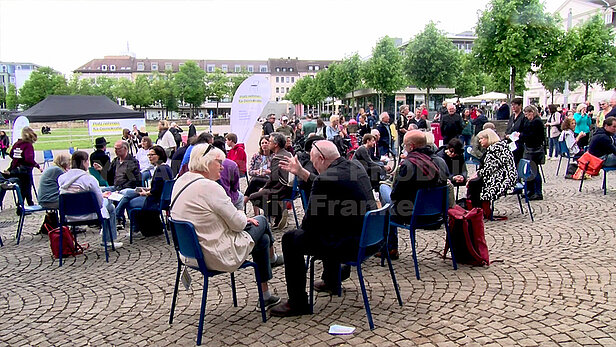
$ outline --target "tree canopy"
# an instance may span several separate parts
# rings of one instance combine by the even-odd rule
[[[403,74],[403,59],[401,54],[395,46],[393,39],[385,35],[376,45],[373,49],[371,58],[362,65],[362,76],[367,86],[376,90],[382,96],[384,94],[391,94],[405,86],[405,80]]]
[[[29,78],[19,90],[19,103],[24,105],[24,107],[28,108],[36,104],[44,99],[49,95],[64,95],[69,93],[67,82],[65,78],[49,67],[42,67],[31,73]]]

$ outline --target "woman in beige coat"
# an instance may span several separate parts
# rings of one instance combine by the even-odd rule
[[[270,247],[273,239],[267,220],[264,216],[258,216],[254,218],[247,218],[244,212],[237,209],[226,194],[223,187],[216,182],[219,178],[225,156],[222,151],[208,144],[198,144],[192,150],[188,166],[190,171],[179,177],[174,186],[171,200],[173,204],[171,210],[171,216],[174,220],[191,222],[195,227],[197,236],[202,249],[206,265],[210,270],[235,272],[251,253],[260,275],[266,309],[280,302],[280,298],[270,294],[267,283],[272,277],[270,262]]]

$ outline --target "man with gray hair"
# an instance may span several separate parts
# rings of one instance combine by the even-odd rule
[[[288,170],[304,181],[313,180],[312,191],[300,229],[287,232],[282,239],[282,247],[285,260],[285,275],[289,300],[272,308],[271,315],[285,317],[310,313],[306,288],[306,271],[304,255],[313,255],[323,260],[323,281],[315,283],[314,287],[318,291],[336,292],[339,286],[338,277],[341,262],[356,259],[365,212],[377,208],[371,189],[370,181],[363,167],[359,164],[340,156],[336,146],[330,141],[323,140],[313,143],[310,155],[311,161],[319,175],[317,176],[302,168],[297,157],[280,161],[282,168]],[[347,272],[340,280],[348,276]]]
[[[460,136],[464,127],[461,116],[456,113],[456,107],[451,103],[447,103],[447,113],[441,115],[440,126],[441,133],[443,137],[443,144],[447,144],[452,139]],[[439,144],[436,144],[438,148]]]
[[[115,190],[119,191],[128,188],[135,188],[141,184],[141,174],[138,160],[129,153],[128,143],[119,139],[114,145],[114,149],[116,156],[112,161],[106,176],[109,183],[113,186],[111,190]],[[96,163],[92,163],[94,168],[100,172],[104,168]]]
[[[380,116],[380,121],[377,125],[376,128],[379,132],[380,135],[377,144],[378,150],[381,155],[387,155],[390,150],[391,146],[392,139],[390,127],[390,118],[387,112],[383,112]]]
[[[249,199],[254,206],[264,210],[264,214],[269,215],[274,217],[273,229],[283,229],[286,225],[286,217],[287,213],[286,208],[283,208],[281,201],[291,197],[293,182],[289,180],[289,174],[286,170],[281,170],[279,164],[282,158],[289,158],[293,156],[285,149],[286,143],[286,138],[282,133],[274,132],[269,135],[269,147],[274,156],[271,163],[271,171],[270,178],[260,190],[250,195]]]

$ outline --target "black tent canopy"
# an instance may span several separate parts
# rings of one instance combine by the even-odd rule
[[[21,116],[26,116],[30,122],[46,122],[103,119],[113,119],[144,118],[143,113],[127,109],[115,103],[105,96],[64,95],[50,95],[42,101],[28,109],[20,113],[13,114],[11,118],[15,118]]]

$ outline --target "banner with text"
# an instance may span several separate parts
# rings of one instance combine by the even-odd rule
[[[132,119],[110,119],[90,120],[88,121],[89,135],[95,137],[106,135],[122,135],[123,129],[129,129],[132,133],[133,129],[133,126],[136,126],[139,130],[142,126],[145,127],[145,118],[134,118]]]
[[[231,131],[237,135],[238,139],[238,143],[245,143],[250,135],[250,133],[268,101],[269,101],[271,89],[268,79],[263,76],[258,75],[254,75],[247,78],[238,88],[233,98],[230,119]]]

